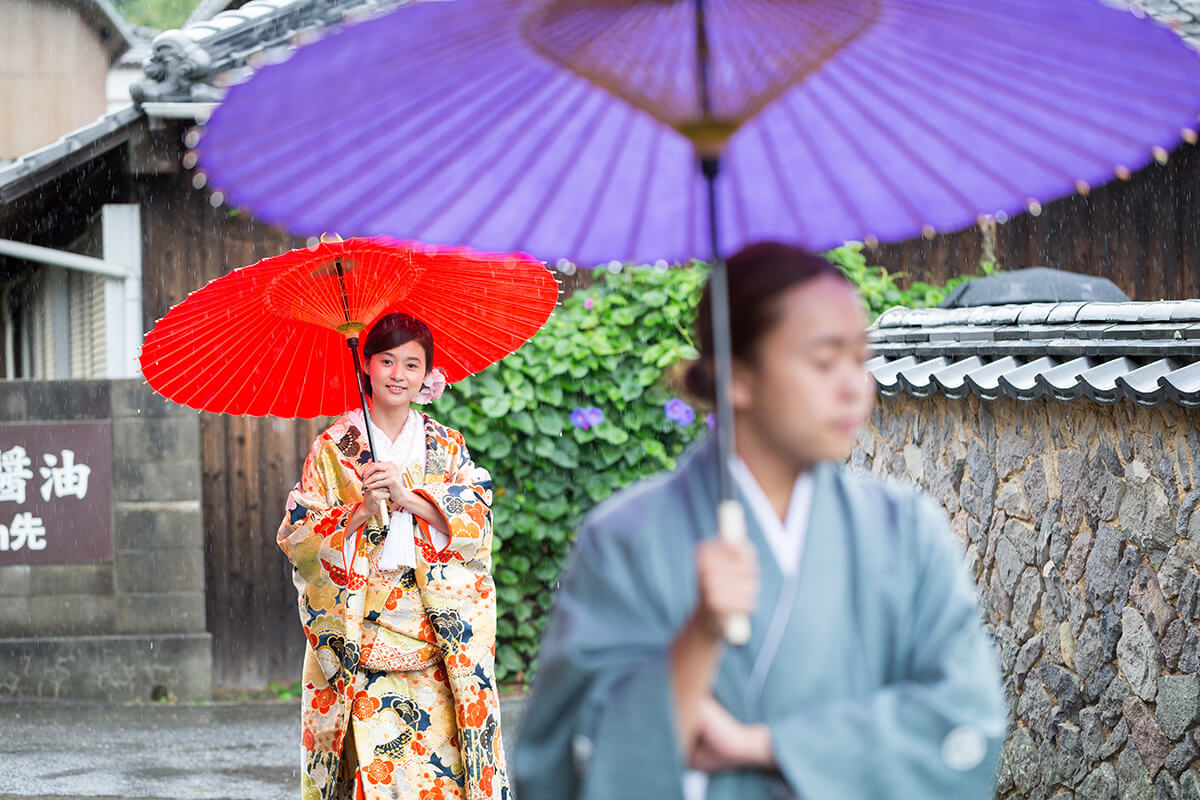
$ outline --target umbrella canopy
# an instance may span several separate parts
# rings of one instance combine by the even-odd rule
[[[171,309],[147,335],[140,358],[143,375],[154,389],[171,400],[196,409],[222,413],[298,417],[330,416],[344,412],[360,400],[356,365],[347,355],[348,342],[357,348],[357,335],[385,314],[399,311],[415,316],[430,326],[435,346],[434,364],[451,383],[482,369],[517,349],[545,323],[557,302],[558,284],[541,263],[523,254],[491,254],[376,238],[329,242],[275,256],[217,278]]]
[[[1108,278],[1079,274],[1043,266],[1010,271],[965,282],[949,293],[939,307],[947,308],[1041,302],[1086,301],[1125,302],[1130,299]]]
[[[457,0],[416,4],[330,35],[233,88],[211,119],[200,145],[200,167],[231,202],[303,235],[333,229],[362,234],[386,233],[585,262],[679,260],[711,254],[704,183],[695,170],[696,154],[722,152],[716,192],[721,253],[764,238],[824,249],[850,239],[896,240],[969,226],[982,214],[1003,215],[1126,174],[1193,136],[1200,108],[1200,59],[1168,28],[1093,0],[710,0]]]

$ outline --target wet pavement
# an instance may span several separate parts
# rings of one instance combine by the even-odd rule
[[[0,800],[28,799],[47,800],[187,800],[280,800],[299,796],[299,708],[295,702],[217,703],[202,705],[122,705],[3,700],[0,704]],[[515,699],[502,702],[506,748],[511,748],[523,701]]]

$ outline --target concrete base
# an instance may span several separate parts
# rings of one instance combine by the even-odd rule
[[[0,639],[0,697],[15,697],[120,702],[177,699],[185,702],[211,698],[212,652],[211,635],[206,633],[185,634],[86,636]]]

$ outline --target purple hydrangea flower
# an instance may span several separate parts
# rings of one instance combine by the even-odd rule
[[[595,300],[591,297],[587,297],[584,302],[584,305],[587,310],[593,310],[595,307]]]
[[[706,417],[706,422],[707,426],[711,429],[715,429],[717,425],[718,418],[716,413],[709,413]]]
[[[695,412],[693,408],[683,401],[678,398],[673,398],[665,403],[664,410],[667,418],[685,427],[691,425],[695,419]]]
[[[570,415],[570,422],[575,427],[584,430],[594,427],[600,424],[604,421],[604,416],[602,410],[593,406],[579,407],[574,408]]]

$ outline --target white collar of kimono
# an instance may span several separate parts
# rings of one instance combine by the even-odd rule
[[[371,420],[364,421],[364,413],[358,408],[347,413],[351,423],[361,428],[369,424],[376,451],[374,460],[394,463],[405,473],[410,475],[414,469],[423,471],[426,457],[424,429],[420,413],[411,409],[402,429],[394,440],[389,437]],[[380,551],[375,567],[380,570],[394,570],[404,567],[416,567],[413,516],[407,511],[401,511],[390,516],[387,535]],[[357,536],[346,536],[344,556],[347,564],[352,562]]]
[[[732,474],[760,528],[763,532],[782,573],[788,576],[795,574],[798,569],[804,547],[812,503],[813,483],[811,471],[802,472],[796,479],[788,505],[785,520],[781,521],[759,483],[743,460],[735,457],[732,461]]]

